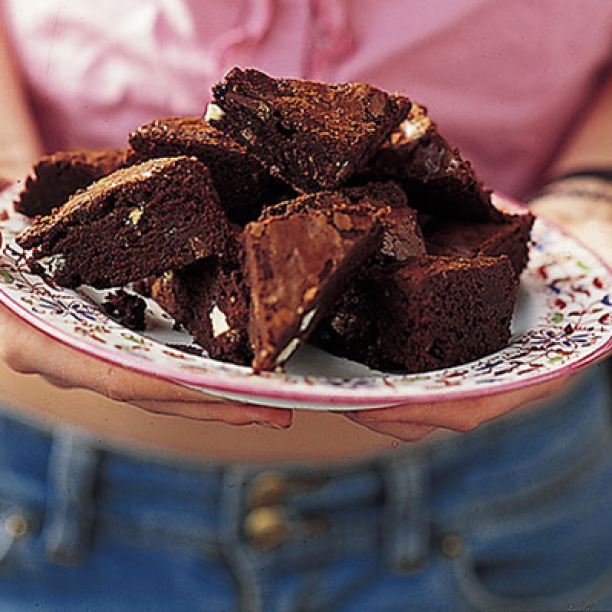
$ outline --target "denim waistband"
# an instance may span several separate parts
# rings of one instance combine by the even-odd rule
[[[566,478],[584,472],[604,452],[610,452],[609,391],[603,368],[593,366],[563,398],[537,409],[499,420],[466,434],[456,434],[431,444],[407,445],[400,450],[368,460],[327,466],[295,464],[279,465],[218,465],[203,461],[172,462],[104,446],[85,433],[66,426],[48,430],[10,415],[0,416],[0,503],[9,504],[42,530],[49,554],[60,561],[78,561],[94,532],[148,546],[169,547],[201,554],[224,555],[227,548],[244,543],[261,562],[290,560],[297,552],[321,557],[382,542],[390,561],[407,567],[419,562],[435,529],[460,529],[462,524],[490,514],[511,511],[525,499],[553,494]]]

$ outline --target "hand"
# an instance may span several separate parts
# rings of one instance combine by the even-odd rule
[[[64,388],[85,388],[96,392],[116,401],[125,402],[154,413],[184,417],[204,421],[219,421],[234,425],[258,424],[276,428],[288,428],[292,421],[292,412],[288,410],[231,402],[171,383],[120,368],[76,351],[32,328],[0,305],[0,356],[14,371],[25,374],[38,374],[56,386]]]
[[[490,420],[499,417],[513,410],[531,405],[563,389],[571,377],[565,377],[551,382],[504,394],[499,394],[476,400],[442,402],[433,404],[409,404],[383,409],[344,413],[347,418],[375,432],[397,438],[403,441],[416,441],[443,431],[467,432]],[[612,265],[612,201],[601,199],[569,196],[565,194],[550,194],[530,203],[533,213],[551,220],[595,251],[608,263]]]
[[[479,399],[425,403],[405,404],[386,408],[344,413],[347,418],[377,433],[390,436],[406,442],[413,442],[443,431],[467,432],[486,422],[499,417],[520,407],[528,408],[544,399],[548,399],[566,387],[574,375],[570,375],[548,382],[510,392],[487,396]]]
[[[574,196],[569,193],[563,193],[562,189],[570,188],[561,183],[559,193],[552,192],[531,202],[530,207],[533,213],[554,222],[601,256],[608,264],[612,265],[612,212],[612,185],[609,189],[609,199]],[[581,183],[585,180],[577,179],[578,188],[584,189]]]

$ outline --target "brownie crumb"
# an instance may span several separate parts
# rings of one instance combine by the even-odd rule
[[[144,331],[146,328],[146,303],[141,297],[128,293],[123,290],[118,290],[107,295],[102,305],[105,312],[112,318],[122,324],[126,327],[135,331]]]

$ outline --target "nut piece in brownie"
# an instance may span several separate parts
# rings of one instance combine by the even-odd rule
[[[19,212],[32,218],[38,215],[49,215],[54,208],[59,208],[76,192],[125,165],[126,161],[126,151],[118,149],[103,149],[99,150],[80,150],[68,152],[58,152],[51,155],[42,156],[35,164],[33,168],[33,175],[28,177],[18,199],[15,204],[15,209]]]
[[[343,296],[334,313],[318,330],[316,342],[327,350],[377,369],[387,371],[421,372],[452,366],[482,357],[506,346],[510,336],[510,326],[518,284],[511,264],[507,256],[493,257],[478,256],[469,258],[423,256],[378,267],[353,286],[353,291]]]
[[[232,68],[223,82],[213,87],[214,104],[208,108],[207,115],[211,123],[242,143],[265,164],[274,175],[278,175],[300,192],[305,193],[336,188],[367,163],[383,142],[408,114],[411,104],[408,99],[395,95],[390,95],[372,86],[361,83],[329,84],[303,80],[275,78],[253,69]]]
[[[246,263],[251,291],[251,306],[249,334],[254,354],[253,367],[255,371],[271,370],[284,364],[302,341],[306,339],[338,297],[359,267],[376,249],[381,238],[382,228],[378,220],[383,212],[365,208],[345,205],[343,198],[339,198],[339,205],[309,212],[289,210],[284,216],[272,217],[247,225],[245,232]]]
[[[412,206],[425,213],[432,215],[484,221],[501,219],[501,215],[492,203],[489,190],[485,189],[475,174],[470,162],[462,158],[458,149],[452,148],[429,119],[423,107],[414,104],[408,117],[390,137],[374,157],[365,173],[366,178],[394,180],[404,189]]]
[[[246,148],[212,126],[202,117],[170,117],[156,120],[140,127],[129,135],[132,159],[143,161],[147,159],[184,155],[196,157],[208,167],[222,204],[230,220],[236,223],[243,224],[257,218],[261,211],[263,204],[268,204],[288,195],[291,190],[285,183],[272,177],[256,158],[247,152]]]
[[[152,284],[151,293],[154,300],[192,335],[195,341],[206,350],[210,357],[221,360],[243,365],[250,365],[253,357],[248,336],[250,294],[243,270],[243,252],[238,240],[230,239],[232,247],[225,258],[212,257],[197,262],[179,271],[166,272]]]
[[[74,287],[84,283],[100,288],[118,286],[172,269],[179,269],[197,260],[221,252],[225,247],[229,226],[206,167],[194,158],[178,157],[151,160],[135,166],[119,170],[101,179],[74,196],[55,214],[37,219],[31,228],[17,238],[18,244],[25,249],[33,249],[31,256],[35,261],[52,255],[53,278],[60,285]]]
[[[146,303],[140,296],[128,293],[121,289],[107,295],[102,304],[103,310],[112,318],[123,324],[128,328],[137,331],[144,331],[146,328]]]
[[[286,214],[288,210],[305,212],[329,208],[342,202],[348,206],[360,206],[373,212],[377,209],[387,209],[380,220],[383,227],[383,237],[378,249],[377,253],[385,259],[402,261],[411,256],[424,254],[426,250],[422,233],[417,217],[417,212],[408,206],[405,194],[399,186],[391,181],[384,183],[371,183],[358,187],[353,187],[332,191],[324,191],[306,195],[265,208],[259,220]]]
[[[424,231],[427,252],[433,255],[444,255],[449,256],[456,255],[471,256],[480,254],[490,256],[508,255],[517,276],[521,274],[528,262],[530,234],[534,221],[534,216],[527,212],[523,214],[503,214],[501,222],[468,223],[464,221],[436,218],[425,225]]]

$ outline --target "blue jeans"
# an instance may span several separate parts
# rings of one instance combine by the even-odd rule
[[[361,612],[485,610],[612,610],[612,448],[609,415],[610,398],[601,368],[595,367],[562,402],[497,421],[468,434],[456,435],[438,443],[404,447],[401,451],[363,462],[338,466],[221,466],[191,463],[179,465],[100,446],[84,434],[64,427],[50,432],[10,416],[0,418],[0,611],[164,611]]]

